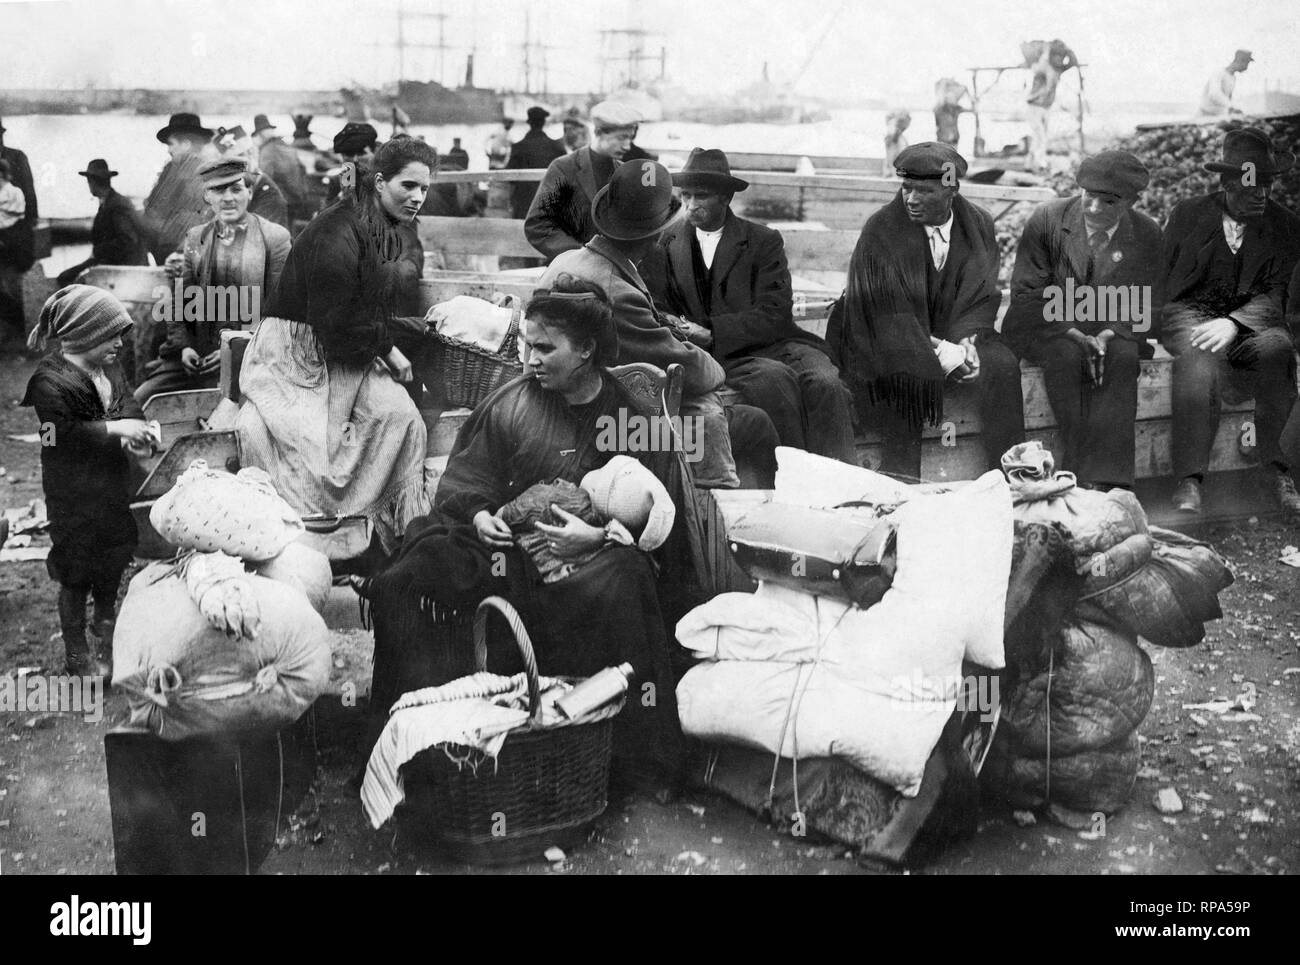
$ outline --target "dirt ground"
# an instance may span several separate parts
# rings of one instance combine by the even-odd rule
[[[1045,821],[1023,827],[1005,810],[986,807],[976,837],[952,848],[923,871],[932,874],[1164,874],[1175,873],[1280,874],[1300,870],[1300,630],[1296,617],[1300,570],[1279,562],[1284,546],[1300,543],[1300,529],[1271,515],[1240,488],[1211,493],[1224,517],[1192,532],[1214,544],[1231,562],[1237,582],[1220,596],[1226,617],[1209,627],[1205,643],[1187,650],[1149,649],[1156,671],[1156,702],[1140,730],[1143,742],[1142,767],[1129,807],[1106,823],[1103,834],[1082,833]],[[124,698],[113,695],[102,722],[89,724],[76,714],[0,713],[0,868],[4,873],[109,874],[115,869],[102,736],[126,714]],[[689,793],[667,805],[640,798],[611,805],[588,841],[555,866],[543,862],[517,869],[534,873],[677,873],[855,874],[864,872],[847,847],[790,837],[726,800],[706,794]],[[390,830],[371,831],[347,779],[357,767],[358,712],[325,714],[319,729],[320,764],[313,787],[300,808],[283,822],[278,845],[262,866],[264,874],[379,874],[473,872]],[[0,677],[27,666],[60,672],[63,654],[55,608],[56,590],[40,562],[0,563]],[[34,414],[17,405],[34,364],[11,356],[0,359],[0,507],[19,507],[41,494],[38,445],[9,438],[37,430]],[[1251,718],[1183,708],[1250,689],[1259,697]],[[351,673],[367,660],[365,631],[338,633],[337,672]],[[1156,811],[1153,798],[1166,787],[1176,791],[1185,809],[1171,816]]]

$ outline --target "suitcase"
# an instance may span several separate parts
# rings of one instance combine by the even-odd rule
[[[315,727],[313,710],[309,710],[295,724],[276,733],[240,741],[213,739],[166,741],[146,729],[120,726],[105,734],[105,754],[117,874],[253,874],[269,854],[284,823],[303,798],[315,773]]]

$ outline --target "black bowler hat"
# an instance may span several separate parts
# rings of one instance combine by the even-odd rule
[[[108,179],[116,176],[118,172],[110,169],[105,159],[97,158],[89,162],[86,170],[78,172],[82,177],[93,177],[103,179]]]
[[[213,131],[202,126],[197,115],[192,113],[180,112],[171,115],[168,125],[159,130],[156,136],[158,141],[165,144],[171,136],[188,134],[207,139],[211,138]]]
[[[615,240],[636,241],[656,236],[677,215],[679,204],[673,195],[673,182],[666,168],[657,162],[648,160],[635,160],[618,165],[608,183],[597,193],[592,203],[592,218],[599,233]]]
[[[700,188],[711,189],[726,193],[744,192],[750,184],[746,181],[731,175],[728,160],[724,152],[718,149],[709,149],[693,148],[683,169],[673,176],[673,186],[680,188]]]

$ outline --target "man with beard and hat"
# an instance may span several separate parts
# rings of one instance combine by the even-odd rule
[[[287,201],[279,188],[260,168],[259,152],[252,139],[240,125],[232,128],[219,128],[213,140],[223,157],[243,159],[247,166],[250,196],[248,211],[285,228],[290,229]]]
[[[135,392],[136,399],[142,406],[154,393],[215,387],[219,377],[221,331],[259,322],[262,300],[270,297],[287,260],[292,242],[287,229],[248,211],[251,196],[246,160],[227,156],[204,164],[198,172],[212,219],[189,230],[181,247],[167,262],[168,274],[181,279],[179,305],[173,297],[167,322],[167,334],[156,361],[145,367],[146,379]]]
[[[1163,232],[1166,300],[1160,340],[1173,356],[1172,455],[1174,474],[1179,481],[1173,495],[1174,509],[1191,514],[1201,513],[1201,488],[1220,421],[1220,399],[1255,397],[1254,436],[1266,480],[1287,515],[1300,515],[1300,505],[1289,462],[1278,445],[1282,429],[1297,398],[1293,338],[1284,321],[1286,287],[1300,254],[1300,218],[1269,197],[1274,178],[1295,166],[1294,154],[1277,150],[1263,131],[1239,128],[1224,135],[1221,159],[1205,164],[1205,170],[1219,174],[1221,190],[1176,204]]]
[[[1242,112],[1231,105],[1237,79],[1236,75],[1247,70],[1249,65],[1254,59],[1251,51],[1239,49],[1234,54],[1233,61],[1226,67],[1214,72],[1204,86],[1198,112],[1201,117],[1218,117]]]
[[[509,159],[504,167],[511,170],[548,168],[553,161],[565,156],[563,144],[547,136],[544,129],[549,112],[539,106],[532,106],[527,111],[528,132],[510,148]],[[538,184],[534,182],[518,181],[511,184],[511,209],[513,219],[524,219],[538,190]]]
[[[564,251],[580,248],[597,233],[591,214],[593,198],[607,183],[631,145],[641,118],[635,107],[616,101],[604,101],[592,109],[595,138],[590,145],[551,162],[526,215],[525,232],[529,242],[549,261]]]
[[[1019,361],[994,329],[1000,296],[997,279],[999,252],[990,215],[960,195],[960,180],[967,171],[967,161],[947,144],[924,142],[906,148],[896,159],[896,174],[904,180],[895,200],[868,218],[850,261],[846,295],[828,323],[827,339],[842,376],[854,393],[859,416],[880,430],[884,439],[882,471],[919,479],[923,423],[942,424],[946,384],[973,384],[978,392],[983,444],[989,469],[998,467],[1002,453],[1025,437]]]
[[[776,431],[763,411],[741,404],[724,410],[718,391],[726,380],[723,368],[708,352],[688,339],[683,319],[661,313],[637,267],[654,250],[659,233],[677,216],[671,177],[663,166],[654,161],[638,161],[618,166],[592,202],[591,218],[597,235],[584,246],[559,253],[540,280],[542,288],[564,273],[594,283],[610,296],[618,337],[618,363],[647,362],[666,370],[671,364],[681,364],[685,372],[681,409],[684,448],[693,465],[696,484],[710,488],[734,488],[739,485],[738,460],[767,479],[775,472]]]
[[[1056,466],[1076,473],[1079,481],[1104,489],[1133,486],[1139,357],[1145,349],[1160,304],[1161,232],[1158,223],[1133,207],[1149,179],[1149,171],[1135,155],[1122,151],[1105,151],[1082,161],[1076,177],[1082,194],[1046,202],[1034,210],[1019,241],[1011,283],[1011,300],[1001,331],[1015,352],[1043,366],[1045,387],[1063,439]]]
[[[98,200],[98,209],[92,225],[92,250],[90,258],[65,270],[56,278],[59,287],[72,284],[81,272],[97,264],[139,266],[148,264],[147,250],[137,212],[130,200],[117,192],[112,186],[112,180],[119,172],[110,169],[106,160],[97,158],[89,162],[87,169],[78,173],[87,179],[89,191]]]
[[[279,188],[287,203],[290,217],[299,220],[310,220],[312,214],[309,187],[305,170],[296,149],[285,142],[276,132],[278,128],[270,122],[266,115],[259,114],[255,116],[252,138],[258,147],[259,167]]]
[[[189,229],[204,220],[207,210],[202,187],[197,175],[198,169],[217,153],[210,143],[213,131],[202,126],[197,115],[183,112],[172,115],[168,124],[157,132],[157,139],[167,146],[170,157],[144,204],[143,221],[150,234],[149,247],[156,263],[161,265],[170,253],[176,250]]]
[[[735,215],[729,206],[735,193],[746,190],[749,183],[732,175],[724,151],[694,148],[681,172],[672,176],[685,210],[685,220],[665,230],[653,255],[640,267],[656,303],[681,317],[686,339],[711,352],[727,373],[726,383],[746,403],[763,409],[773,421],[782,444],[856,464],[850,396],[830,358],[826,342],[794,324],[792,288],[782,237],[777,231]]]

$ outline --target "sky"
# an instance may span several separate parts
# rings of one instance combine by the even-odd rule
[[[806,95],[838,98],[930,89],[937,78],[974,65],[1015,65],[1021,40],[1061,37],[1081,56],[1089,97],[1109,101],[1194,101],[1209,72],[1228,63],[1237,46],[1253,50],[1256,61],[1238,83],[1238,98],[1279,83],[1300,91],[1300,3],[1295,0],[1191,0],[1173,3],[1150,0],[657,0],[460,0],[403,0],[407,40],[437,42],[440,23],[416,13],[444,13],[444,81],[459,82],[468,50],[476,49],[476,83],[514,89],[522,84],[522,46],[527,26],[534,41],[552,45],[546,56],[550,90],[593,91],[601,84],[599,30],[633,26],[654,32],[647,46],[667,49],[669,79],[694,93],[729,92],[759,79],[765,62],[773,81],[792,82]],[[329,89],[351,82],[375,83],[397,77],[397,0],[0,0],[0,92],[7,88],[82,87]],[[412,79],[437,79],[437,53],[410,49],[406,74]]]

